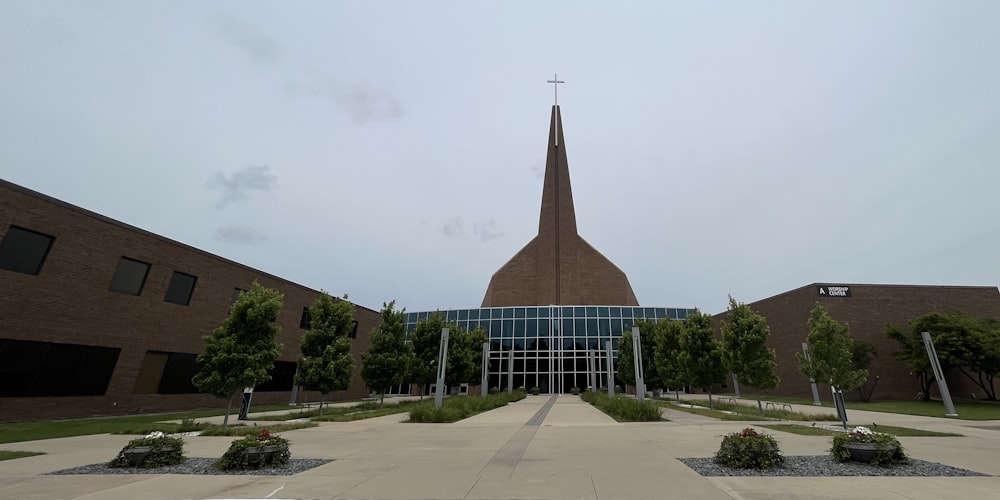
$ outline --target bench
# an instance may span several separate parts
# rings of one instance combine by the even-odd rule
[[[776,410],[779,408],[784,409],[788,411],[792,411],[792,407],[790,403],[776,402],[766,401],[768,402],[764,402],[765,409],[770,408]]]
[[[318,408],[322,405],[323,406],[328,406],[330,402],[323,401],[325,402],[311,402],[299,403],[295,406],[298,406],[300,410],[300,415],[304,409]]]
[[[727,402],[731,404],[737,404],[736,398],[731,396],[721,396],[716,399],[720,402]]]

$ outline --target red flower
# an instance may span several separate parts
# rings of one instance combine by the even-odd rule
[[[260,440],[262,441],[266,441],[270,439],[270,434],[269,429],[265,428],[261,431]]]
[[[753,428],[747,427],[742,430],[739,434],[740,437],[756,437],[760,435]]]

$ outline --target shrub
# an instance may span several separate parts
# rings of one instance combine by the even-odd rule
[[[160,431],[155,431],[143,437],[131,440],[107,466],[112,467],[133,467],[152,468],[178,464],[183,462],[183,439],[178,437],[171,437]]]
[[[490,410],[506,405],[507,403],[524,399],[527,394],[523,391],[516,391],[510,394],[506,393],[495,394],[484,397],[473,396],[457,398],[449,398],[444,400],[440,409],[435,409],[431,401],[419,404],[410,411],[409,422],[424,423],[445,423],[452,422],[466,418],[474,414]]]
[[[571,390],[571,394],[575,395],[579,395],[580,393],[581,392],[579,387],[572,387]]]
[[[535,386],[530,389],[530,394],[535,395],[539,395],[540,393],[540,388],[536,386]]]
[[[222,470],[238,470],[257,469],[267,466],[282,466],[288,463],[291,455],[288,441],[276,435],[271,435],[269,429],[265,428],[255,435],[249,435],[233,441],[228,449],[220,459],[213,464],[214,468]]]
[[[593,405],[602,411],[619,421],[658,421],[662,420],[660,408],[648,401],[641,402],[631,397],[623,395],[618,395],[612,398],[601,392],[587,391],[581,394],[581,399]]]
[[[718,464],[732,468],[751,469],[766,469],[783,466],[785,459],[781,454],[776,441],[771,435],[756,432],[753,428],[747,427],[740,432],[728,434],[724,436],[719,450],[716,454],[713,461]]]
[[[488,392],[492,395],[493,394],[498,394],[500,391],[501,390],[497,387],[491,387]]]
[[[874,453],[869,463],[876,466],[887,463],[906,463],[908,460],[901,445],[896,437],[886,433],[874,432],[867,428],[859,426],[849,432],[836,434],[832,439],[832,447],[830,451],[837,462],[851,461],[852,456],[846,445],[853,443],[866,443],[874,445]]]

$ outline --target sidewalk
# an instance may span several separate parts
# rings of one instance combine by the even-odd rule
[[[666,409],[667,422],[619,423],[572,395],[530,396],[524,400],[453,424],[403,424],[404,414],[344,423],[322,423],[317,427],[282,433],[292,444],[293,458],[333,458],[331,463],[293,476],[177,475],[150,474],[57,476],[43,475],[54,470],[110,460],[130,436],[87,436],[3,445],[4,449],[44,451],[47,455],[0,462],[0,499],[221,499],[230,498],[315,499],[338,498],[365,499],[534,499],[693,498],[697,499],[860,498],[989,498],[1000,489],[998,477],[915,478],[911,477],[702,477],[676,459],[713,456],[723,435],[756,423],[723,421]],[[999,426],[997,422],[971,422],[866,412],[849,413],[853,421],[872,418],[879,423],[908,426],[947,425],[966,437],[900,439],[913,457],[995,475],[1000,474],[1000,432],[986,428]],[[829,437],[804,436],[774,431],[785,455],[826,455]],[[186,437],[187,456],[220,457],[233,437]]]

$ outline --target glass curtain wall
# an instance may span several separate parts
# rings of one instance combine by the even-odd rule
[[[590,306],[545,306],[468,309],[440,311],[446,320],[471,331],[480,326],[487,333],[490,344],[489,369],[489,387],[505,390],[509,387],[539,388],[542,393],[568,393],[575,387],[585,389],[596,383],[589,379],[589,365],[594,362],[598,376],[596,387],[607,387],[607,342],[611,343],[612,357],[617,358],[618,344],[623,332],[630,331],[636,320],[684,320],[693,309],[654,307]],[[427,318],[435,312],[407,313],[407,332],[413,332],[417,322]]]

